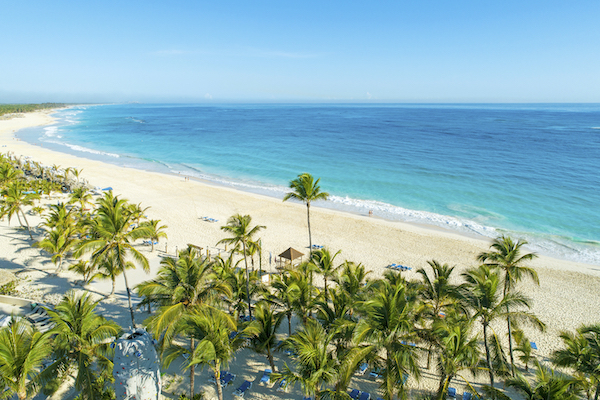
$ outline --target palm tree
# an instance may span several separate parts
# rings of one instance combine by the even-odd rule
[[[327,333],[320,324],[311,318],[299,331],[286,340],[285,346],[291,349],[296,355],[294,359],[296,368],[296,371],[292,371],[286,362],[283,371],[279,374],[272,374],[272,379],[285,379],[286,386],[293,386],[297,383],[301,384],[305,395],[320,400],[322,393],[323,385],[335,383],[339,370],[339,364],[334,352],[329,345],[333,341],[334,332]]]
[[[455,267],[450,267],[446,264],[441,264],[434,260],[431,261],[427,261],[433,273],[433,277],[430,278],[427,271],[423,268],[419,268],[416,272],[421,275],[421,285],[419,289],[419,294],[424,305],[424,308],[421,313],[430,320],[432,325],[441,318],[441,313],[456,309],[460,298],[460,294],[456,285],[450,284],[450,277]],[[430,366],[432,345],[428,348],[427,370]],[[425,329],[423,333],[433,333],[434,329]]]
[[[290,275],[289,273],[281,273],[283,274],[276,275],[271,285],[275,292],[275,293],[269,296],[269,300],[275,304],[281,309],[280,313],[286,316],[288,321],[288,336],[292,336],[291,320],[294,310],[295,299],[298,295],[298,289],[294,279]]]
[[[131,294],[127,279],[126,270],[128,266],[135,267],[134,261],[141,266],[145,272],[150,272],[147,258],[130,244],[137,239],[148,236],[148,228],[138,226],[129,231],[132,215],[127,212],[127,200],[116,198],[110,190],[98,202],[99,207],[97,211],[97,215],[91,222],[90,232],[91,238],[83,241],[75,253],[76,258],[86,252],[92,251],[91,259],[93,264],[100,265],[109,260],[116,266],[115,270],[123,273],[127,292],[132,324],[135,330],[135,323],[131,298]],[[127,260],[130,256],[133,260]]]
[[[387,280],[379,281],[369,299],[364,302],[362,306],[364,316],[359,322],[355,331],[355,343],[365,342],[371,345],[376,353],[377,363],[383,365],[385,369],[383,378],[384,400],[393,400],[395,392],[399,389],[400,395],[404,397],[404,390],[405,376],[411,372],[416,377],[420,376],[417,360],[416,347],[409,345],[410,341],[415,339],[414,328],[416,301],[410,296],[406,285],[401,282],[394,284]]]
[[[577,385],[576,379],[570,378],[542,365],[536,359],[536,377],[534,382],[532,383],[522,375],[519,372],[516,377],[512,378],[506,380],[505,385],[510,388],[517,390],[522,397],[527,400],[544,400],[548,399],[557,400],[575,400],[579,398],[580,391]],[[503,395],[499,390],[488,388],[485,391],[493,396],[495,395],[500,398],[510,400],[508,396]]]
[[[49,376],[55,377],[59,372],[64,371],[72,367],[76,367],[77,373],[75,380],[75,386],[85,399],[93,399],[103,392],[103,385],[98,385],[100,377],[111,375],[113,366],[110,355],[110,339],[119,335],[121,329],[116,323],[96,314],[95,309],[99,302],[93,301],[90,295],[77,295],[73,292],[69,292],[54,310],[48,309],[48,313],[56,325],[50,332],[56,336],[54,342],[54,356],[56,360],[45,372]]]
[[[177,327],[177,331],[193,338],[199,342],[192,352],[183,346],[173,345],[166,350],[164,360],[167,367],[176,359],[183,354],[190,354],[186,368],[190,368],[198,364],[207,365],[213,372],[215,379],[215,385],[219,400],[223,400],[222,388],[220,384],[221,370],[227,367],[234,355],[255,332],[251,325],[241,330],[233,317],[220,310],[210,307],[196,307],[191,312],[183,316]]]
[[[533,253],[521,254],[521,248],[528,243],[524,240],[519,240],[515,243],[510,237],[504,236],[495,239],[490,247],[493,251],[479,253],[478,260],[490,265],[498,268],[504,272],[504,284],[503,295],[506,296],[524,276],[530,277],[535,283],[539,285],[538,275],[534,269],[523,265],[524,262],[534,259],[538,256]],[[509,351],[513,377],[515,372],[510,316],[507,316],[507,321],[509,345]]]
[[[335,277],[339,267],[334,266],[335,257],[341,253],[341,250],[332,255],[328,249],[324,248],[316,251],[312,253],[311,263],[316,267],[316,271],[322,275],[324,279],[324,296],[327,301],[328,297],[328,288],[327,286],[328,278],[330,279]]]
[[[17,215],[17,218],[23,227],[19,214],[20,213],[25,222],[27,230],[31,240],[33,240],[32,233],[23,209],[26,206],[33,205],[35,199],[39,198],[39,194],[24,193],[25,188],[19,180],[11,183],[8,187],[0,192],[2,198],[0,201],[1,206],[0,211],[0,217],[8,216],[9,223],[13,215]]]
[[[76,238],[79,232],[75,226],[69,226],[65,228],[59,226],[46,232],[46,238],[34,243],[34,247],[38,247],[53,255],[51,261],[57,265],[55,273],[58,273],[61,269],[63,260],[67,253],[80,241]]]
[[[314,180],[313,176],[308,173],[302,173],[295,179],[290,182],[289,186],[293,191],[284,196],[283,201],[286,201],[290,199],[295,199],[304,202],[307,207],[307,221],[309,237],[309,251],[312,252],[312,242],[310,220],[310,206],[311,202],[319,200],[327,200],[329,193],[320,191],[319,183],[320,179]]]
[[[486,354],[486,361],[490,379],[490,386],[494,388],[494,370],[492,366],[490,348],[488,340],[488,331],[491,322],[499,318],[505,318],[508,316],[515,320],[530,322],[541,330],[545,329],[545,325],[534,315],[528,312],[513,310],[521,307],[530,308],[531,300],[518,292],[511,292],[502,297],[499,292],[499,288],[501,280],[496,270],[489,266],[482,265],[478,268],[468,270],[462,274],[466,282],[461,287],[462,293],[467,305],[474,313],[473,318],[479,320],[483,328],[484,343]]]
[[[563,341],[565,347],[554,352],[552,356],[552,360],[557,366],[564,367],[571,367],[578,373],[590,378],[596,385],[594,400],[598,400],[600,393],[600,324],[585,326],[578,328],[575,334],[570,332],[561,332],[560,336]]]
[[[277,346],[276,333],[283,320],[284,314],[276,313],[272,304],[265,302],[258,302],[255,312],[256,320],[252,322],[258,333],[252,339],[252,344],[255,351],[260,354],[266,354],[269,363],[273,372],[276,372],[273,355],[273,349]]]
[[[50,334],[34,331],[29,324],[21,321],[14,321],[8,326],[0,329],[0,387],[6,388],[1,397],[9,397],[15,393],[20,400],[26,399],[35,389],[35,384],[43,361],[50,353],[52,349]]]
[[[92,198],[92,196],[87,188],[82,186],[83,187],[76,187],[72,192],[71,197],[69,201],[69,204],[79,203],[81,213],[83,213],[85,208],[87,204],[91,204],[90,201]]]
[[[167,234],[163,231],[168,227],[164,225],[159,226],[161,220],[151,220],[143,222],[143,223],[140,225],[148,229],[148,234],[147,238],[150,239],[151,245],[151,253],[154,249],[154,242],[159,240],[161,238],[167,238]]]
[[[340,267],[341,271],[339,275],[334,278],[340,290],[344,292],[347,296],[350,315],[353,315],[355,311],[355,305],[359,302],[365,299],[365,289],[368,285],[369,280],[368,280],[367,275],[371,273],[371,271],[366,271],[364,266],[361,264],[356,264],[346,260]]]
[[[194,248],[190,247],[178,253],[177,259],[171,257],[165,258],[161,261],[161,267],[155,279],[141,283],[137,286],[138,294],[144,298],[139,306],[154,304],[161,307],[158,314],[147,321],[148,328],[153,331],[156,337],[161,337],[161,345],[162,349],[172,344],[176,334],[179,321],[197,306],[212,302],[219,294],[230,295],[231,291],[228,285],[215,279],[215,275],[210,262],[207,258],[202,258]],[[194,366],[190,367],[190,398],[194,397]],[[191,337],[190,346],[190,354],[195,351],[195,340]]]
[[[449,316],[444,320],[437,320],[433,327],[436,336],[440,337],[437,367],[440,377],[440,381],[437,394],[437,400],[444,400],[446,396],[448,388],[452,379],[460,374],[461,370],[467,370],[476,375],[480,357],[478,339],[471,334],[471,329],[472,321],[462,316],[456,318]]]
[[[228,233],[233,237],[229,238],[223,239],[217,243],[232,244],[236,249],[241,243],[242,247],[242,253],[244,257],[246,276],[246,292],[248,303],[248,311],[250,318],[252,315],[249,284],[250,280],[247,259],[247,250],[249,243],[253,241],[253,236],[266,227],[261,225],[258,225],[250,228],[251,220],[252,220],[250,215],[244,215],[236,214],[228,219],[227,225],[221,227],[222,230]]]

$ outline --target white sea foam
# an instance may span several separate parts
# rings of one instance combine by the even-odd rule
[[[50,137],[54,137],[58,131],[58,127],[56,126],[50,126],[44,128],[44,132],[45,136]]]
[[[116,158],[120,158],[120,155],[113,153],[105,152],[87,148],[82,146],[70,144],[54,140],[45,140],[45,142],[50,143],[57,144],[63,146],[69,147],[71,149],[75,151],[88,153]]]

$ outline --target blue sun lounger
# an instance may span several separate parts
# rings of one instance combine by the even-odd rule
[[[358,374],[363,375],[365,374],[368,368],[368,363],[362,363],[359,368],[357,372]]]
[[[538,348],[535,342],[530,342],[531,348],[535,350],[538,350]]]
[[[260,383],[262,384],[266,384],[268,383],[270,378],[270,373],[271,375],[272,371],[271,369],[265,369],[265,370],[262,377],[261,376]]]
[[[228,372],[224,375],[226,376],[221,376],[220,383],[222,387],[225,387],[229,385],[236,377],[237,376]]]
[[[366,392],[361,392],[360,397],[359,395],[359,400],[370,400],[370,393]]]
[[[358,399],[360,395],[360,391],[356,389],[352,389],[349,394],[350,397],[355,400],[359,400]]]
[[[245,380],[233,393],[234,395],[240,397],[244,397],[245,393],[251,388],[252,384],[252,382]]]
[[[286,388],[286,380],[284,379],[280,381],[276,390],[279,392],[284,392]]]
[[[449,387],[448,390],[448,396],[452,398],[456,398],[456,389],[452,387]]]
[[[462,398],[464,400],[471,400],[472,398],[472,394],[469,392],[464,392]]]

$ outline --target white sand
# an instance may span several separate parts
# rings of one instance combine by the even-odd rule
[[[128,273],[131,286],[150,278],[157,269],[167,243],[169,255],[174,255],[176,248],[184,248],[188,243],[211,248],[225,236],[220,229],[229,216],[238,213],[252,215],[253,223],[268,226],[260,235],[263,245],[263,268],[269,269],[269,251],[275,256],[290,246],[307,254],[306,206],[195,181],[186,181],[184,177],[124,168],[53,151],[16,140],[13,133],[21,128],[52,123],[49,112],[35,112],[20,118],[0,121],[0,153],[10,151],[48,165],[83,168],[82,176],[93,185],[113,188],[115,193],[133,202],[152,207],[146,213],[150,219],[159,219],[168,226],[168,241],[162,240],[152,254],[148,246],[139,246],[149,258],[152,268],[151,276],[137,270]],[[457,266],[457,272],[477,265],[475,258],[477,254],[488,249],[489,240],[466,237],[450,231],[356,215],[311,206],[311,222],[314,243],[326,246],[334,251],[343,249],[338,261],[345,259],[363,263],[376,277],[381,275],[387,265],[393,262],[413,266],[413,272],[406,273],[408,278],[416,277],[414,270],[432,259]],[[545,334],[527,330],[528,336],[538,344],[540,360],[546,357],[561,344],[558,334],[561,330],[572,330],[584,323],[599,323],[600,295],[600,267],[541,256],[529,264],[538,271],[541,283],[539,287],[525,282],[520,288],[534,299],[533,311],[549,326]],[[55,270],[47,255],[29,247],[26,233],[13,229],[18,225],[16,218],[8,228],[6,218],[0,225],[0,266],[14,272],[24,269],[20,276],[28,275],[31,284],[26,287],[38,291],[38,298],[50,293],[61,294],[72,288],[77,277],[69,273],[62,273],[57,277],[48,275]],[[267,366],[265,358],[246,351],[232,364],[232,370],[239,372],[236,387],[243,381],[240,375],[245,375],[244,379],[256,380],[253,395],[275,395],[274,389],[258,389],[259,371]],[[124,327],[129,326],[124,286],[120,278],[117,287],[117,298],[113,304],[101,303],[100,310],[107,316],[115,319]],[[110,281],[93,283],[88,290],[101,294],[110,292]],[[365,378],[352,384],[374,394],[377,384]],[[413,387],[434,387],[436,375],[418,384],[411,381]],[[205,371],[195,379],[199,388],[209,373]],[[218,219],[219,223],[209,223],[200,219],[205,216]],[[30,215],[30,225],[36,225],[41,220]],[[213,389],[207,385],[203,387],[212,399]],[[136,322],[142,322],[146,315],[138,312]],[[184,373],[184,381],[177,392],[183,391],[188,377]],[[299,398],[300,392],[296,389],[289,398]],[[234,388],[224,390],[228,399]],[[455,382],[460,394],[462,390],[461,382]],[[280,366],[286,359],[283,355],[279,361]],[[326,190],[327,182],[322,182],[322,188]]]

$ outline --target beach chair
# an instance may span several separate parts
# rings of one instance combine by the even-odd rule
[[[359,400],[370,400],[370,393],[366,392],[363,391],[363,393],[362,391],[359,397]]]
[[[230,374],[232,373],[227,372],[224,377],[222,376],[221,375],[220,383],[221,387],[225,387],[235,380],[236,376],[235,374]]]
[[[232,331],[229,335],[229,340],[232,340],[237,336],[238,332],[236,331]]]
[[[215,374],[211,374],[209,380],[210,383],[216,383],[216,379],[214,375]],[[222,371],[224,370],[220,371],[220,379],[224,379],[223,378],[227,373],[228,375],[228,371]],[[185,359],[189,358],[189,354],[184,354],[182,355]]]
[[[538,350],[538,348],[535,342],[530,342],[530,345],[532,349],[537,350]]]
[[[369,376],[373,378],[378,379],[382,378],[384,369],[378,367],[376,368],[374,368],[369,374]]]
[[[359,400],[358,399],[360,396],[360,391],[356,389],[352,389],[349,394],[350,397],[355,400]]]
[[[234,391],[233,394],[234,396],[243,397],[246,393],[252,386],[252,382],[248,381],[243,381],[245,382],[241,384],[239,388],[235,389],[235,393]]]
[[[365,374],[368,368],[368,363],[362,363],[359,368],[357,372],[358,374],[363,375]]]
[[[465,400],[471,400],[472,398],[472,394],[469,392],[464,392],[462,396],[462,399]]]
[[[286,380],[284,379],[280,381],[276,390],[278,392],[284,392],[286,388]]]
[[[245,380],[233,393],[233,395],[243,398],[246,392],[251,388],[252,384],[252,382]]]
[[[270,373],[271,375],[272,371],[271,369],[265,369],[265,370],[262,377],[261,376],[260,383],[262,384],[266,384],[268,383],[270,378]]]
[[[451,398],[456,398],[456,389],[452,387],[449,387],[448,390],[448,396]]]
[[[312,400],[312,397],[308,397],[304,396],[303,399],[304,400]]]

